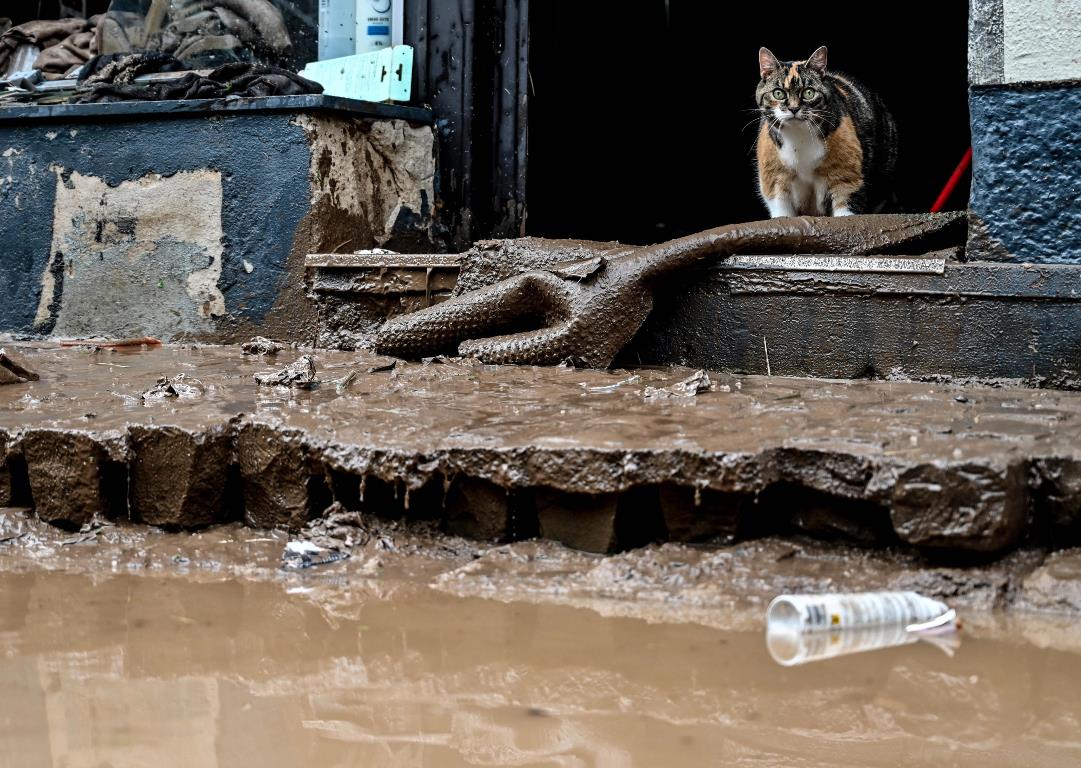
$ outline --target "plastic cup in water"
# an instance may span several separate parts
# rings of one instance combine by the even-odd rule
[[[767,646],[775,661],[787,667],[819,659],[911,643],[935,630],[951,631],[955,624],[956,614],[945,604],[914,592],[872,592],[851,594],[781,595],[770,603],[767,613]]]

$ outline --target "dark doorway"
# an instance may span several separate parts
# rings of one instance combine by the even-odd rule
[[[827,4],[775,3],[734,11],[733,4],[695,0],[547,0],[531,3],[529,154],[526,227],[529,234],[645,243],[663,240],[718,225],[767,217],[755,185],[753,145],[758,125],[754,108],[758,48],[765,44],[783,59],[804,59],[819,45],[828,45],[831,66],[864,82],[881,95],[897,120],[901,136],[897,191],[905,210],[927,211],[969,144],[967,89],[967,3],[911,2],[871,11],[866,3],[841,0]],[[968,182],[954,194],[949,207],[965,207]]]

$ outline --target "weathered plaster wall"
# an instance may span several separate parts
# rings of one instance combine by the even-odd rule
[[[208,170],[180,172],[168,177],[155,174],[111,186],[98,176],[87,176],[54,166],[56,185],[51,257],[41,276],[41,293],[34,321],[34,330],[72,338],[97,334],[118,337],[137,336],[148,328],[175,328],[177,333],[204,333],[213,331],[214,319],[225,315],[225,299],[218,285],[221,278],[223,249],[221,173]]]
[[[1081,264],[1081,141],[1081,5],[1076,0],[972,0],[969,48],[971,93],[970,106],[974,155],[969,258],[1024,262]]]
[[[1081,46],[1078,42],[1081,31],[1081,4],[1073,0],[970,0],[969,81],[974,85],[1033,82],[1051,82],[1081,79]]]
[[[177,242],[195,242],[206,245],[217,236],[221,270],[213,287],[224,297],[224,314],[214,319],[215,330],[243,320],[257,324],[264,320],[280,287],[295,232],[307,211],[308,145],[302,130],[280,117],[259,115],[221,118],[0,126],[0,155],[7,154],[4,180],[0,187],[0,209],[13,214],[0,217],[0,242],[7,244],[0,273],[0,329],[21,333],[52,332],[49,322],[91,333],[96,322],[68,301],[105,308],[112,304],[129,315],[121,320],[129,331],[172,337],[207,332],[207,317],[195,303],[181,307],[166,321],[153,292],[134,302],[139,286],[156,286],[164,269],[172,283],[185,284],[192,273],[207,269],[212,253],[199,265],[177,250]],[[154,178],[172,179],[156,186],[175,210],[152,225],[131,222],[129,202]],[[67,295],[66,281],[83,286],[86,264],[112,257],[111,282],[89,285],[97,295],[89,299],[82,291]],[[153,230],[157,241],[142,241],[139,259],[128,259],[108,232]],[[83,217],[97,200],[114,198],[101,219],[103,242],[96,242],[96,225],[73,223],[68,219]],[[204,182],[201,186],[174,180],[179,173]],[[53,243],[75,249],[58,257]],[[160,240],[164,228],[176,228],[172,235]],[[149,202],[139,202],[139,210],[147,213]],[[47,319],[40,316],[43,302],[47,304]],[[46,274],[54,274],[53,285],[46,285]],[[51,272],[50,264],[65,267]]]
[[[320,250],[336,252],[378,247],[407,251],[412,247],[426,248],[439,238],[434,218],[436,158],[434,134],[429,126],[412,126],[401,119],[374,122],[328,118],[320,115],[300,115],[293,121],[304,130],[310,145],[310,165],[312,237],[323,244]],[[335,231],[344,238],[336,241]]]
[[[146,116],[127,115],[110,120],[0,123],[0,332],[65,336],[150,334],[168,340],[187,338],[226,342],[263,332],[298,340],[314,340],[316,317],[305,298],[303,259],[308,252],[353,250],[383,245],[431,250],[434,231],[434,143],[431,129],[395,120],[373,120],[327,113],[298,117],[289,111],[251,114]]]
[[[1081,4],[1074,0],[1003,0],[1004,77],[1006,82],[1067,80],[1081,78],[1081,49],[1078,34],[1081,29]]]

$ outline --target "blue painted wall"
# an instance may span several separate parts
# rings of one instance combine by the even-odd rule
[[[311,191],[309,180],[310,148],[302,128],[291,123],[290,113],[209,117],[202,115],[179,118],[84,122],[67,121],[0,124],[0,329],[29,334],[40,297],[42,273],[49,261],[57,177],[49,166],[103,178],[112,186],[153,173],[169,176],[181,171],[214,170],[221,172],[223,189],[222,226],[225,241],[220,288],[226,298],[227,323],[245,319],[259,325],[277,297],[298,227],[308,210]],[[245,259],[255,267],[250,274],[243,268]]]
[[[972,86],[970,98],[974,161],[970,211],[969,259],[1041,263],[1081,264],[1081,83]]]

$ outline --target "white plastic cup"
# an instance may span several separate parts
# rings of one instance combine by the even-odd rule
[[[887,625],[854,629],[836,632],[813,632],[801,634],[767,633],[767,647],[772,658],[780,665],[789,667],[829,658],[905,645],[918,642],[920,635],[907,631],[903,625]]]
[[[906,644],[919,639],[918,632],[951,625],[956,615],[945,603],[911,592],[871,592],[851,594],[782,595],[771,601],[767,611],[767,646],[772,656],[780,665],[791,666],[817,659]]]

